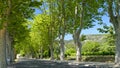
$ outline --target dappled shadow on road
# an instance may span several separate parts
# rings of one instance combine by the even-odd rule
[[[17,62],[8,66],[8,68],[114,68],[112,66],[114,65],[112,64],[103,63],[95,62],[81,62],[79,63],[71,61],[63,61],[65,62],[59,61],[55,61],[41,60],[35,60],[31,59],[33,60],[21,61]]]

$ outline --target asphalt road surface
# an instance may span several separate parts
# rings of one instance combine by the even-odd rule
[[[23,60],[19,60],[19,61],[8,66],[8,68],[116,68],[112,66],[114,66],[113,63],[108,63],[94,62],[79,62],[79,63],[72,61],[63,61],[65,62],[61,61],[56,61],[44,60],[30,59],[25,60],[27,59],[21,59]]]

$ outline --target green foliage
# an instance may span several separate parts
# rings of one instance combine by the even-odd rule
[[[23,50],[20,50],[20,55],[24,56],[25,54]]]
[[[40,51],[42,46],[43,50],[43,56],[45,57],[49,57],[50,55],[50,51],[49,47],[53,44],[54,51],[54,55],[58,56],[59,52],[60,53],[58,44],[59,44],[58,40],[56,44],[55,40],[59,37],[60,37],[64,39],[65,34],[68,33],[72,33],[75,31],[73,30],[78,31],[78,35],[80,34],[79,30],[86,29],[90,28],[94,26],[93,22],[94,22],[97,20],[101,22],[101,15],[103,15],[103,13],[99,13],[98,9],[102,7],[103,0],[92,0],[94,1],[86,0],[83,2],[82,0],[17,0],[11,0],[11,3],[8,2],[10,1],[2,0],[0,2],[0,26],[1,28],[5,22],[6,24],[7,22],[7,29],[14,43],[16,50],[17,53],[25,54],[31,54],[36,57],[37,56],[41,55]],[[101,46],[98,42],[88,41],[83,46],[82,50],[83,50],[82,54],[87,55],[99,54],[103,54],[114,53],[114,46]],[[105,30],[106,28],[110,34],[110,35],[107,36],[107,45],[114,45],[114,33],[112,28],[110,26],[110,31],[108,27],[104,26]],[[67,46],[66,44],[66,55],[73,56],[75,56],[75,48],[72,44],[68,44]],[[44,12],[34,17],[34,14],[35,8],[40,8],[41,4],[43,9],[41,10]],[[85,35],[82,35],[80,41],[82,41],[86,40],[86,39]],[[42,1],[44,2],[44,5],[42,5]]]
[[[115,34],[113,26],[110,26],[104,25],[103,28],[98,28],[99,32],[105,33],[109,33],[107,34],[106,35],[105,40],[107,41],[105,41],[108,45],[113,46],[115,45]]]
[[[114,55],[115,53],[115,46],[111,46],[105,43],[106,44],[101,44],[97,42],[92,41],[88,41],[83,45],[82,50],[82,54],[85,55]]]
[[[66,50],[65,54],[68,56],[75,56],[76,54],[76,50],[74,48],[70,48]]]
[[[40,14],[36,16],[35,17],[33,21],[34,22],[30,24],[32,25],[30,35],[32,43],[31,41],[31,43],[34,48],[35,52],[38,53],[39,53],[39,50],[42,46],[43,48],[43,56],[45,57],[49,57],[50,53],[49,54],[50,50],[48,50],[50,47],[52,42],[53,45],[55,45],[55,46],[52,47],[57,48],[56,45],[55,44],[59,44],[57,43],[54,44],[56,38],[57,36],[57,31],[56,33],[57,28],[55,27],[53,27],[57,24],[55,23],[52,24],[51,22],[52,22],[49,15],[47,14]]]
[[[101,46],[100,45],[100,49],[99,53],[102,55],[114,55],[115,53],[115,46],[111,46],[109,45],[105,44]]]
[[[82,46],[82,49],[83,53],[86,52],[98,52],[99,50],[100,44],[98,42],[88,41]]]
[[[27,31],[28,33],[27,28],[29,26],[24,24],[28,22],[27,21],[26,19],[34,18],[33,17],[34,10],[36,6],[40,6],[41,5],[41,1],[29,0],[21,0],[17,1],[9,0],[8,1],[4,0],[5,1],[0,1],[0,7],[1,5],[0,12],[0,24],[2,28],[3,24],[4,23],[5,23],[8,31],[9,31],[10,36],[11,36],[13,41],[16,41],[16,38],[18,43],[18,40],[22,41],[20,40],[24,39],[25,35],[29,34],[27,33]]]
[[[75,56],[76,54],[76,50],[73,40],[71,41],[64,41],[66,42],[65,49],[65,55],[68,56]]]
[[[87,40],[86,39],[86,35],[81,35],[80,40],[81,41]]]
[[[50,56],[49,51],[50,50],[45,50],[43,53],[43,57],[47,58],[50,57],[49,54]]]
[[[28,20],[26,19],[30,19],[33,18],[34,12],[34,10],[36,6],[40,6],[41,4],[40,0],[39,2],[34,0],[0,0],[0,7],[1,5],[0,10],[0,28],[4,26],[6,26],[6,28],[11,40],[10,39],[12,47],[11,48],[15,47],[16,51],[16,53],[26,54],[30,54],[34,52],[34,51],[30,43],[31,42],[30,40],[29,33],[30,29],[27,27],[29,27]]]

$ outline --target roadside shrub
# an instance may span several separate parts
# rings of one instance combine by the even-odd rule
[[[101,55],[114,55],[115,53],[115,46],[103,45],[100,47],[100,51],[99,51]]]
[[[91,41],[87,41],[82,47],[82,54],[85,55],[94,55],[98,53],[100,49],[99,50],[100,44],[101,43]]]
[[[89,41],[87,41],[82,47],[82,55],[115,55],[115,46],[111,46],[106,44],[101,44],[97,42]]]
[[[65,55],[70,56],[75,56],[76,52],[77,51],[73,48],[68,48],[70,49],[66,49]]]
[[[20,53],[21,56],[25,56],[25,54],[24,50],[21,50]]]

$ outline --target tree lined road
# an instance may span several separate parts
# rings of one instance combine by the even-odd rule
[[[106,63],[94,62],[82,62],[78,63],[73,61],[56,61],[42,60],[30,59],[25,60],[19,61],[15,63],[8,66],[8,68],[113,68],[113,63],[108,63],[110,64]]]
[[[78,63],[71,61],[63,61],[70,58],[66,56],[71,56],[71,57],[75,56],[77,61],[82,61],[82,55],[85,56],[97,55],[98,56],[102,55],[103,56],[109,55],[115,57],[115,62],[120,68],[120,0],[0,0],[0,53],[0,68],[7,68],[7,66],[9,62],[7,61],[14,61],[16,55],[19,54],[24,57],[24,56],[29,57],[33,57],[37,59],[29,59],[21,58],[21,61],[15,63],[8,66],[8,68],[113,68],[113,64],[94,62],[84,62]],[[96,25],[98,28],[101,24],[105,30],[105,31],[100,29],[100,32],[105,32],[105,33],[109,32],[111,35],[105,39],[105,40],[102,44],[102,42],[98,43],[98,42],[93,44],[93,42],[89,41],[89,43],[85,42],[85,43],[87,47],[83,48],[82,45],[83,47],[81,40],[82,36],[81,34],[82,30],[91,28]],[[67,47],[65,43],[65,39],[64,39],[66,35],[72,35],[74,43],[75,44],[68,44],[72,46]],[[110,28],[105,19],[102,18],[106,15],[109,19],[110,24],[111,23],[112,27]],[[37,60],[38,58],[42,59],[43,58],[51,58],[53,61],[43,60]],[[55,59],[59,59],[62,61],[55,61],[53,60]],[[35,13],[35,11],[39,11],[39,14]],[[85,49],[89,49],[87,50],[85,52]],[[110,60],[109,58],[106,59]]]

